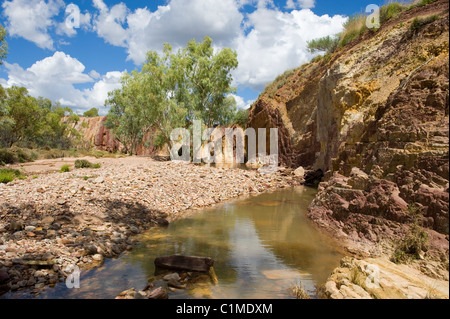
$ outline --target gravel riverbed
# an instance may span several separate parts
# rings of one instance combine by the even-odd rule
[[[8,184],[0,184],[0,294],[8,291],[27,288],[37,290],[55,284],[69,275],[76,264],[81,270],[101,266],[105,258],[115,258],[126,250],[131,250],[135,242],[134,236],[155,226],[164,227],[188,210],[199,209],[241,196],[256,195],[268,191],[298,185],[302,182],[289,170],[282,170],[271,175],[261,174],[255,170],[232,169],[154,161],[150,158],[129,157],[117,159],[100,159],[92,161],[102,165],[100,169],[75,169],[67,173],[52,172],[30,176],[25,180],[17,180]]]

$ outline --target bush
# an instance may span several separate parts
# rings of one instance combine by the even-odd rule
[[[21,179],[25,179],[25,178],[19,170],[7,169],[1,169],[0,172],[0,183],[2,183],[6,184],[10,182],[11,182],[17,178]]]
[[[12,164],[20,162],[21,163],[31,162],[35,161],[38,157],[39,156],[35,152],[31,152],[31,151],[18,148],[12,148],[10,149],[0,149],[0,163],[8,164]]]
[[[84,160],[76,160],[75,163],[75,168],[79,169],[88,168],[92,168],[97,169],[101,167],[101,164],[99,163],[95,164],[88,162],[90,161]]]
[[[436,2],[438,0],[420,0],[418,1],[417,1],[411,5],[410,6],[408,9],[412,9],[412,8],[425,6],[432,3]]]
[[[437,20],[441,18],[440,17],[439,15],[435,15],[425,18],[415,18],[412,22],[410,27],[412,31],[414,31],[418,30],[424,26]]]
[[[15,154],[9,150],[4,149],[0,149],[0,162],[4,163],[5,164],[13,164],[17,162],[18,160]]]
[[[412,221],[411,230],[408,236],[402,240],[398,243],[393,256],[390,260],[396,263],[404,263],[412,259],[420,259],[420,253],[427,250],[428,234],[419,225],[419,217],[421,214],[421,212],[417,206],[413,205],[408,208],[408,212],[412,215]]]
[[[356,15],[350,16],[348,21],[344,25],[344,31],[340,34],[340,38],[339,47],[343,47],[350,43],[359,37],[363,34],[368,30],[366,24],[366,16],[362,14],[358,14]]]
[[[400,13],[406,10],[407,8],[400,3],[398,2],[392,2],[386,5],[385,5],[380,8],[380,22],[383,23],[393,18],[394,18],[398,17]]]
[[[333,53],[337,48],[339,44],[340,40],[338,37],[333,37],[328,36],[312,40],[307,42],[308,45],[307,48],[310,53],[314,53],[320,51],[324,51],[327,53]]]
[[[60,170],[61,173],[70,172],[70,166],[68,165],[63,165]]]
[[[243,128],[246,128],[247,126],[249,115],[249,110],[238,110],[236,114],[235,113],[234,124],[236,124]]]

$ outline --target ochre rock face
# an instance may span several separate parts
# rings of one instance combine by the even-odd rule
[[[386,238],[393,239],[408,232],[404,227],[413,221],[407,209],[414,205],[420,213],[419,223],[431,231],[437,243],[447,242],[446,251],[448,256],[449,210],[449,34],[448,1],[440,0],[432,4],[410,10],[384,25],[376,32],[368,32],[352,44],[334,53],[330,59],[307,64],[278,79],[268,87],[251,108],[248,125],[256,129],[260,127],[278,127],[280,131],[280,156],[282,164],[296,168],[300,166],[311,170],[322,169],[325,173],[325,181],[319,188],[319,193],[310,208],[309,217],[336,236],[356,242],[375,242]],[[424,18],[438,14],[437,19],[416,29],[410,27],[414,18]],[[355,168],[363,174],[352,176]],[[395,231],[389,231],[395,225],[402,225]]]
[[[104,128],[104,122],[106,121],[106,117],[104,116],[102,117],[91,117],[93,118],[82,117],[73,128],[81,135],[81,143],[83,147],[106,151],[110,152],[114,152],[122,150],[122,146],[119,141],[115,138],[113,133],[108,129]]]
[[[95,149],[110,152],[120,152],[124,151],[124,147],[117,138],[115,138],[114,133],[103,125],[107,118],[106,116],[96,117],[89,118],[85,117],[81,117],[77,124],[72,127],[81,135],[81,147]],[[151,130],[143,137],[143,142],[137,148],[137,155],[142,156],[147,156],[160,155],[167,156],[169,152],[165,149],[160,149],[154,146],[153,142],[155,130]]]

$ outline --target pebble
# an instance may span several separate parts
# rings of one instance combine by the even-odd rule
[[[62,271],[71,265],[87,266],[93,262],[100,263],[106,258],[115,257],[126,250],[131,250],[134,242],[130,238],[155,226],[168,226],[171,218],[189,209],[199,209],[219,202],[246,195],[257,195],[264,191],[300,184],[293,176],[283,177],[279,172],[272,175],[261,174],[256,171],[244,171],[237,169],[226,169],[194,165],[181,165],[170,162],[160,162],[149,159],[132,157],[120,159],[109,159],[102,164],[102,168],[95,171],[96,177],[87,181],[81,178],[78,169],[66,174],[54,173],[45,174],[45,179],[31,179],[8,184],[8,187],[0,187],[0,210],[2,214],[0,222],[0,261],[8,269],[14,289],[22,288],[25,281],[27,287],[39,288],[49,284],[49,277],[52,283],[64,278]],[[37,271],[37,276],[31,276],[29,269],[46,267],[49,273],[42,276],[42,270]],[[171,282],[175,283],[181,279],[173,274]],[[32,260],[27,260],[28,256],[32,256]]]

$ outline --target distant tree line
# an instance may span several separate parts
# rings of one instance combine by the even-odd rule
[[[50,100],[41,97],[37,99],[29,95],[27,89],[15,86],[5,89],[0,86],[0,147],[11,147],[14,145],[27,148],[42,147],[60,148],[65,149],[71,147],[71,141],[68,136],[71,129],[70,123],[76,119],[71,109],[66,107],[61,107],[58,103],[54,104]],[[67,121],[62,120],[65,116],[69,117]]]
[[[238,65],[236,52],[229,49],[215,50],[212,45],[212,40],[206,37],[201,44],[191,40],[186,47],[175,53],[169,44],[165,45],[161,54],[155,51],[148,52],[146,61],[141,70],[125,74],[122,79],[122,88],[110,93],[105,105],[111,107],[105,125],[114,132],[115,136],[124,146],[128,153],[135,154],[138,146],[150,130],[157,131],[154,141],[159,146],[171,144],[170,133],[175,128],[191,128],[194,120],[200,120],[208,127],[236,125],[246,126],[249,111],[237,110],[236,100],[230,95],[236,91],[232,86],[233,79],[231,73]],[[36,98],[31,96],[26,88],[14,86],[6,89],[0,86],[0,148],[8,148],[15,146],[27,148],[44,147],[67,149],[73,146],[74,138],[80,136],[73,128],[81,118],[69,108],[42,97]],[[7,33],[0,24],[0,66],[6,57],[8,49],[5,39]],[[99,108],[93,108],[83,113],[84,117],[99,117]]]

